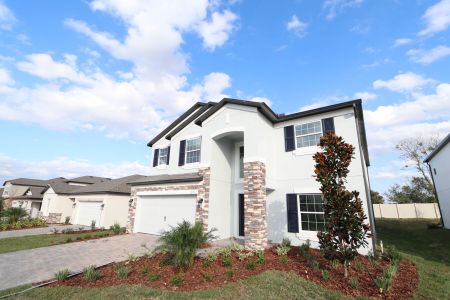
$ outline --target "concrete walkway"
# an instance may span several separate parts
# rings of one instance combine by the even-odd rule
[[[50,225],[47,227],[33,228],[16,230],[4,231],[0,231],[0,239],[14,237],[26,236],[33,235],[48,234],[52,233],[53,229],[56,228],[59,232],[63,229],[72,228],[76,230],[81,227],[88,229],[89,227],[81,225]]]
[[[158,236],[143,234],[128,234],[81,242],[77,242],[66,244],[20,251],[8,253],[0,254],[0,290],[18,286],[19,285],[43,281],[53,278],[55,273],[64,269],[68,269],[73,272],[81,271],[86,267],[90,265],[100,265],[112,262],[127,260],[129,254],[141,255],[154,248],[158,240]],[[143,247],[144,243],[148,249]]]

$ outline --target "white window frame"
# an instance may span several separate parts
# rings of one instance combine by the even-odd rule
[[[186,139],[185,158],[185,165],[196,165],[200,164],[201,160],[202,137],[201,136],[197,136],[192,138]],[[199,151],[199,160],[196,162],[189,162],[187,161],[188,155],[188,153],[192,152],[196,152],[194,151]],[[199,149],[193,150],[187,150],[188,148],[188,142],[191,141],[196,140],[200,138]]]
[[[158,161],[157,166],[164,166],[168,165],[169,162],[167,161],[168,151],[169,146],[163,148],[159,148],[158,155]],[[161,154],[161,150],[167,150],[166,154],[163,157]],[[161,163],[161,158],[164,157],[165,157],[165,159],[163,163]]]
[[[317,147],[317,145],[301,147],[298,147],[298,139],[301,137],[305,137],[319,134],[319,132],[322,137],[323,133],[323,125],[321,120],[316,120],[316,121],[312,121],[298,124],[294,125],[295,142],[295,146],[297,150],[305,149],[309,149],[313,147]],[[318,122],[320,125],[320,131],[318,132],[306,134],[303,134],[297,135],[297,127],[304,125],[306,125],[312,123],[316,123]]]
[[[312,233],[315,235],[316,235],[318,231],[310,230],[304,230],[302,227],[302,218],[301,214],[323,214],[325,219],[324,211],[320,212],[314,212],[302,211],[300,207],[300,196],[303,195],[307,196],[310,195],[320,195],[322,198],[323,200],[323,195],[320,193],[299,193],[298,195],[297,193],[298,210],[298,214],[299,226],[300,232],[305,233]]]
[[[235,144],[235,173],[234,171],[235,177],[235,183],[243,183],[244,177],[240,177],[240,147],[244,147],[244,142],[239,142]],[[244,149],[244,160],[245,158],[245,147]]]

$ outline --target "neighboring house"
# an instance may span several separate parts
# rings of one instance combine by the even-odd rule
[[[231,99],[224,99],[218,103],[197,103],[148,143],[153,149],[153,166],[151,176],[132,182],[132,202],[129,209],[128,231],[158,234],[183,220],[202,222],[208,229],[217,228],[216,234],[221,238],[242,239],[247,247],[263,248],[270,242],[279,242],[285,237],[290,238],[294,245],[299,245],[309,239],[317,247],[317,233],[325,224],[320,186],[314,177],[314,162],[312,157],[319,149],[317,145],[323,133],[334,132],[355,147],[355,155],[350,168],[347,187],[360,192],[364,210],[373,229],[374,224],[368,177],[369,160],[361,100],[356,100],[292,114],[276,114],[264,103]],[[360,251],[364,253],[372,249],[372,239],[368,239],[369,247]]]
[[[75,204],[75,200],[72,195],[74,191],[82,187],[104,182],[112,180],[109,178],[90,176],[84,176],[70,179],[61,178],[58,180],[54,180],[47,185],[43,195],[41,210],[42,217],[50,223],[60,223],[65,221],[66,217],[70,217],[71,219]]]
[[[436,149],[424,160],[429,166],[433,181],[436,195],[441,215],[443,226],[448,229],[450,229],[450,156],[450,133],[438,145]]]
[[[71,219],[73,224],[85,225],[89,226],[94,220],[97,227],[103,227],[107,228],[115,223],[119,223],[121,226],[125,227],[127,223],[131,188],[128,184],[133,181],[139,180],[145,177],[141,175],[134,175],[105,181],[90,185],[77,187],[77,189],[71,191],[68,197],[73,208],[71,215]]]
[[[34,218],[38,217],[41,206],[42,205],[43,193],[47,185],[51,182],[56,180],[60,180],[62,178],[58,178],[47,180],[43,180],[23,178],[19,178],[17,179],[9,180],[4,182],[3,186],[4,186],[3,196],[9,204],[13,207],[21,207],[28,211],[31,217]]]

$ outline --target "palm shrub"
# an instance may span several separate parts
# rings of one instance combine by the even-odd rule
[[[8,223],[12,224],[15,223],[21,219],[27,217],[28,215],[28,213],[24,208],[20,207],[11,207],[2,211],[1,216],[6,218],[8,222]]]
[[[159,240],[160,244],[157,249],[173,254],[173,258],[172,258],[174,265],[181,269],[185,269],[192,266],[197,249],[198,249],[204,244],[211,241],[216,238],[212,233],[217,230],[215,229],[205,232],[204,233],[203,224],[198,222],[194,224],[184,220],[175,227],[173,227],[169,230],[163,233]]]
[[[320,247],[323,251],[326,258],[331,260],[336,259],[340,261],[344,267],[344,277],[348,277],[348,268],[349,264],[357,255],[358,248],[367,246],[366,237],[370,227],[365,221],[367,218],[362,207],[362,202],[357,191],[348,191],[345,186],[350,164],[354,154],[354,147],[350,144],[344,142],[343,138],[331,133],[320,138],[320,146],[322,150],[314,155],[316,180],[321,184],[320,189],[324,198],[324,214],[326,222],[324,231],[318,233]]]

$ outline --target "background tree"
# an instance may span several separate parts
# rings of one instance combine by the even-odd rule
[[[390,202],[399,203],[425,203],[436,202],[431,175],[428,167],[423,161],[437,146],[439,142],[439,138],[435,137],[423,138],[421,137],[402,139],[396,146],[396,149],[401,152],[401,156],[405,161],[405,168],[413,167],[417,172],[419,174],[408,179],[406,183],[402,185],[396,184],[391,187],[386,194],[386,196]]]
[[[382,204],[384,203],[384,199],[382,195],[379,192],[371,190],[370,192],[371,196],[372,204]]]
[[[323,150],[318,152],[314,155],[316,180],[321,184],[321,189],[324,199],[324,212],[326,224],[324,231],[318,233],[320,247],[324,252],[326,259],[338,259],[344,266],[344,276],[348,277],[348,267],[350,262],[358,254],[357,250],[361,247],[367,246],[366,238],[370,227],[365,221],[367,219],[364,213],[358,191],[348,191],[345,186],[347,176],[349,172],[348,168],[351,162],[354,152],[354,147],[350,144],[345,143],[342,137],[339,137],[334,134],[328,134],[320,138],[320,146]]]

